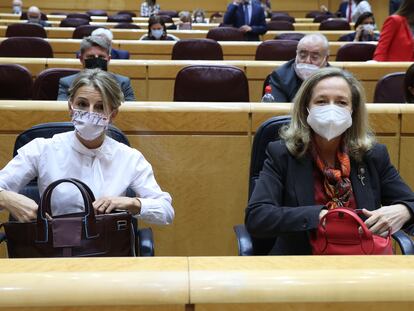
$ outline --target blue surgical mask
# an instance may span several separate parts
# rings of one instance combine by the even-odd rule
[[[158,40],[159,39],[163,36],[164,32],[162,29],[158,29],[156,30],[151,30],[151,34],[154,38]]]
[[[22,9],[21,6],[17,5],[13,6],[13,14],[20,14],[22,13]]]

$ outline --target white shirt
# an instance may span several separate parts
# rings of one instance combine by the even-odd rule
[[[371,12],[371,7],[368,1],[363,0],[365,1],[362,1],[357,5],[354,7],[352,7],[352,22],[354,22],[355,23],[359,17],[361,15],[366,12]]]
[[[141,212],[137,217],[148,222],[158,224],[170,224],[174,217],[174,211],[171,205],[171,198],[169,194],[162,191],[155,180],[151,166],[140,152],[114,140],[107,136],[102,145],[96,149],[88,149],[76,138],[75,131],[55,135],[49,139],[39,138],[30,142],[18,150],[18,154],[0,171],[0,188],[11,191],[18,192],[33,178],[37,177],[40,196],[49,184],[59,179],[66,178],[76,178],[87,184],[93,192],[96,199],[106,196],[124,196],[128,187],[134,190],[141,203]],[[83,209],[84,204],[80,193],[72,184],[64,183],[55,188],[52,194],[52,213],[56,215],[77,212]]]

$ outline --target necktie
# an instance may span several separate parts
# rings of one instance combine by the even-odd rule
[[[352,22],[352,0],[350,0],[348,3],[348,18],[347,18],[349,23]]]
[[[245,3],[244,6],[244,11],[245,21],[245,25],[249,25],[250,23],[249,15],[248,10],[248,3]]]

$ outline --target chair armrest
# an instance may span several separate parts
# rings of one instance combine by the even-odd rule
[[[139,256],[146,257],[154,256],[154,250],[153,233],[151,228],[144,228],[138,230],[138,238]]]
[[[241,256],[252,256],[253,254],[253,250],[252,241],[250,235],[247,231],[245,225],[237,225],[233,227],[236,234],[238,245],[238,255]]]
[[[414,255],[414,245],[413,241],[410,236],[407,235],[404,231],[400,230],[398,231],[392,235],[393,239],[396,241],[401,249],[403,255]]]

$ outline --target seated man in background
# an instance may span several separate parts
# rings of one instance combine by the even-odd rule
[[[91,36],[101,36],[109,41],[109,42],[111,46],[111,59],[129,59],[130,55],[128,51],[124,50],[119,50],[112,48],[112,46],[113,34],[111,30],[104,28],[99,28],[92,31]]]
[[[111,45],[109,41],[101,36],[95,36],[85,37],[81,43],[80,58],[83,68],[91,69],[98,68],[107,71],[107,67],[111,57]],[[125,101],[135,101],[134,91],[133,90],[129,78],[118,74],[113,74],[121,88],[124,95]],[[60,79],[59,83],[58,100],[68,100],[69,89],[77,75],[75,74]]]
[[[23,4],[21,0],[13,0],[12,3],[12,13],[15,14],[21,15],[22,11]]]
[[[297,47],[296,58],[291,60],[272,72],[270,79],[270,85],[272,90],[272,94],[276,102],[292,102],[303,81],[321,68],[328,66],[329,50],[329,44],[327,38],[321,34],[316,33],[307,35],[300,40]]]
[[[238,28],[244,32],[246,40],[251,41],[260,41],[259,35],[263,35],[267,30],[265,15],[264,11],[260,3],[254,0],[234,0],[228,7],[224,17],[223,23]]]
[[[41,19],[41,12],[39,8],[35,6],[31,6],[28,10],[27,13],[28,23],[38,24],[39,25],[43,27],[49,27],[52,25],[49,23]]]

